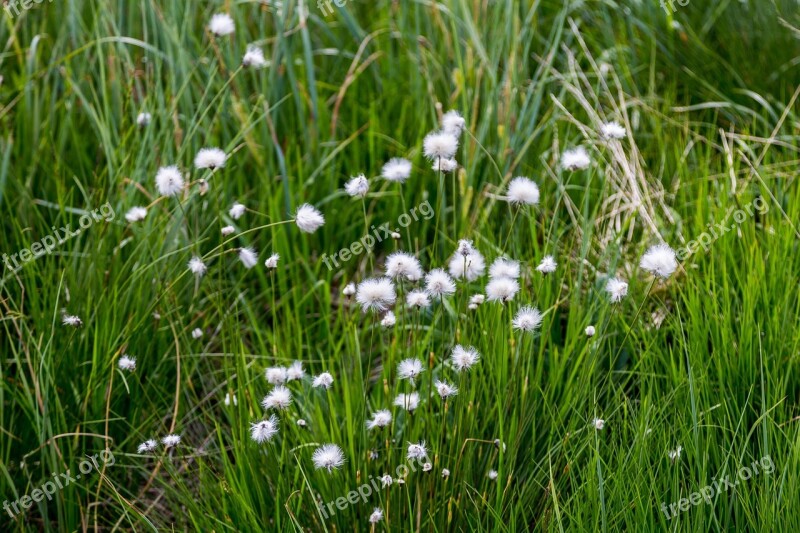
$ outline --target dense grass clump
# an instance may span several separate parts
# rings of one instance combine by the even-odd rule
[[[0,254],[0,486],[5,501],[0,530],[399,531],[629,530],[790,531],[800,527],[799,315],[800,163],[800,17],[794,0],[717,2],[595,1],[389,1],[333,3],[58,0],[6,8],[0,28]]]

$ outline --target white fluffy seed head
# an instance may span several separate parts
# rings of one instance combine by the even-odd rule
[[[150,124],[152,117],[151,113],[146,112],[142,112],[138,114],[136,121],[139,127],[144,127]]]
[[[561,157],[561,167],[570,171],[582,170],[587,168],[591,165],[591,160],[586,149],[582,146],[578,146],[577,148],[566,150]]]
[[[207,271],[207,267],[200,257],[194,256],[196,257],[192,257],[188,263],[188,267],[191,272],[198,277],[202,277]]]
[[[427,458],[427,451],[425,441],[421,441],[418,443],[409,443],[407,450],[407,460],[419,459],[423,459]]]
[[[626,134],[626,129],[617,122],[615,121],[604,123],[601,127],[601,135],[606,139],[614,139],[618,140],[624,138]]]
[[[242,216],[243,216],[247,208],[242,204],[238,202],[235,202],[229,210],[229,216],[235,220],[238,220]]]
[[[502,258],[497,258],[492,264],[489,269],[489,275],[490,279],[504,278],[517,279],[520,277],[520,266],[519,262],[510,259]],[[482,299],[481,301],[476,303],[482,303]]]
[[[418,377],[421,373],[425,371],[423,364],[419,359],[413,358],[403,359],[398,365],[397,370],[399,380],[400,379],[409,379],[413,385],[414,379]]]
[[[425,291],[433,298],[452,295],[456,289],[455,281],[442,269],[432,269],[425,277]]]
[[[267,62],[264,56],[263,51],[261,48],[255,45],[249,45],[246,50],[246,52],[243,57],[242,64],[245,67],[260,69],[267,66]]]
[[[121,357],[118,361],[118,367],[122,370],[131,371],[135,370],[136,366],[136,358],[130,356],[126,354]]]
[[[512,321],[512,325],[514,329],[526,332],[532,332],[539,328],[543,320],[543,316],[537,308],[528,306],[525,306],[519,309]]]
[[[432,169],[433,171],[447,173],[452,172],[458,168],[458,162],[454,159],[437,159],[433,162]]]
[[[139,444],[136,451],[140,454],[153,452],[158,446],[158,442],[154,439],[149,439]]]
[[[158,171],[155,179],[158,192],[163,196],[175,196],[184,189],[184,180],[177,166],[173,165],[171,166],[161,167]]]
[[[64,314],[62,317],[62,324],[68,326],[75,327],[79,327],[83,325],[82,321],[79,316],[74,315]]]
[[[381,321],[381,325],[384,327],[389,328],[394,326],[396,322],[396,317],[392,311],[387,311],[387,312]]]
[[[273,253],[265,262],[265,267],[269,269],[273,269],[277,268],[280,257],[280,255],[276,253]]]
[[[436,131],[428,134],[423,141],[423,154],[432,161],[438,159],[452,159],[458,147],[458,139],[454,134],[441,131]]]
[[[262,400],[262,405],[264,409],[276,409],[285,410],[292,404],[292,395],[290,390],[282,385],[278,385]]]
[[[235,31],[235,25],[233,19],[227,13],[219,13],[212,16],[209,23],[209,30],[214,34],[218,36],[225,36],[231,34]]]
[[[203,332],[201,328],[196,328],[192,330],[191,334],[194,339],[199,339],[203,336]]]
[[[584,331],[587,337],[591,337],[595,335],[596,332],[596,328],[592,325],[590,325],[586,327]]]
[[[381,176],[388,181],[403,183],[409,178],[412,170],[412,166],[411,162],[403,158],[392,158],[382,167]]]
[[[423,277],[424,273],[420,262],[416,257],[409,253],[401,251],[397,251],[389,255],[386,261],[386,275],[392,279],[404,278],[410,281],[417,281]]]
[[[664,243],[660,243],[649,248],[640,261],[640,267],[645,270],[663,279],[667,278],[677,269],[677,263],[674,250]]]
[[[251,438],[258,444],[262,444],[273,439],[278,432],[278,419],[274,414],[270,418],[256,423],[251,423]]]
[[[305,372],[302,365],[302,361],[294,361],[287,370],[287,381],[300,380],[305,376]]]
[[[628,283],[614,276],[607,281],[605,289],[609,295],[612,303],[620,302],[627,294],[628,288]]]
[[[489,281],[485,288],[488,301],[495,301],[503,303],[511,301],[519,290],[519,285],[517,281],[511,278],[496,278]]]
[[[125,215],[126,220],[131,223],[141,221],[146,217],[147,213],[147,209],[143,207],[137,206],[133,206]]]
[[[470,282],[475,280],[483,275],[486,267],[484,257],[475,249],[469,243],[469,249],[465,246],[463,252],[460,247],[451,258],[448,265],[448,269],[451,276],[457,279],[465,279]]]
[[[544,274],[552,273],[557,269],[557,264],[552,255],[546,255],[542,260],[536,268],[536,270]]]
[[[356,292],[356,287],[354,283],[350,282],[344,287],[343,291],[343,295],[348,297],[354,295]]]
[[[334,379],[332,375],[328,372],[324,372],[314,377],[312,384],[313,387],[318,388],[323,388],[328,389],[333,385]]]
[[[441,125],[442,131],[458,137],[466,127],[466,122],[463,116],[456,110],[450,110],[442,116]]]
[[[222,150],[218,148],[203,148],[195,155],[194,164],[197,169],[215,169],[224,167],[227,159],[226,153]]]
[[[232,234],[236,231],[234,227],[229,225],[222,228],[221,229],[221,233],[223,236],[227,236]]]
[[[366,425],[368,430],[387,426],[391,423],[392,419],[391,411],[387,410],[380,410],[373,413],[372,419],[367,421]]]
[[[301,231],[308,233],[312,233],[314,232],[325,223],[324,216],[315,208],[309,204],[303,204],[298,209],[295,215],[295,223]]]
[[[403,394],[405,393],[398,394],[394,401],[394,406],[400,407],[410,412],[415,410],[419,405],[420,398],[418,392],[413,392],[409,394]]]
[[[340,447],[335,444],[324,444],[315,450],[312,456],[312,460],[316,469],[327,469],[329,473],[334,469],[341,467],[345,462],[344,454]]]
[[[538,205],[540,197],[540,192],[536,183],[526,177],[519,176],[513,179],[509,184],[506,197],[508,202],[515,204]]]
[[[458,393],[457,387],[451,384],[440,380],[436,380],[435,385],[437,391],[441,398],[444,399],[454,396]]]
[[[371,278],[360,283],[357,288],[356,297],[356,301],[361,305],[364,312],[371,310],[384,312],[396,302],[396,294],[394,286],[389,278]]]
[[[287,368],[280,366],[275,367],[270,367],[266,369],[265,373],[265,377],[268,382],[273,385],[280,385],[286,382],[288,378],[287,373]]]
[[[595,429],[599,431],[604,429],[605,425],[605,421],[602,419],[598,418],[594,418],[592,421],[592,425],[596,428]]]
[[[256,265],[258,260],[258,256],[253,248],[248,247],[246,248],[241,248],[239,251],[239,258],[245,268],[249,269]]]
[[[426,308],[430,306],[430,300],[428,295],[425,291],[419,290],[412,290],[406,297],[406,302],[409,307]]]
[[[364,198],[369,190],[369,183],[366,177],[362,174],[352,178],[347,182],[346,182],[344,187],[347,194],[352,197]]]
[[[493,481],[497,479],[498,475],[498,473],[497,471],[492,469],[492,470],[489,471],[487,475],[488,478]]]
[[[181,436],[177,434],[171,434],[162,438],[161,442],[165,447],[170,448],[176,447],[181,441]]]
[[[382,520],[384,515],[383,516],[383,511],[379,508],[374,508],[373,512],[372,513],[369,518],[369,522],[373,524],[375,524]]]
[[[465,347],[461,345],[456,345],[453,349],[451,356],[451,362],[456,371],[460,372],[468,370],[478,362],[480,358],[480,355],[476,348],[471,346]]]

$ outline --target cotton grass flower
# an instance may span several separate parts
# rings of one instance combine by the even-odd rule
[[[141,454],[154,452],[158,445],[158,442],[154,439],[149,439],[138,445],[137,449],[137,453]]]
[[[309,204],[303,204],[298,208],[294,219],[296,224],[301,231],[307,233],[313,233],[322,226],[325,222],[324,216],[315,208]]]
[[[246,210],[246,206],[238,202],[234,202],[228,213],[231,218],[237,220],[243,216]]]
[[[315,388],[323,388],[328,389],[333,385],[334,379],[332,375],[327,372],[323,372],[313,378],[312,385]]]
[[[218,13],[211,17],[208,28],[214,34],[218,36],[226,36],[235,32],[235,25],[233,19],[227,13]]]
[[[227,156],[225,152],[218,148],[213,147],[200,149],[194,158],[194,164],[197,169],[209,169],[214,170],[218,168],[222,168],[226,165]]]
[[[276,253],[270,256],[265,262],[265,267],[269,269],[273,269],[277,268],[280,257],[280,255]]]
[[[424,441],[420,441],[420,442],[416,444],[410,442],[407,449],[407,460],[418,459],[425,459],[428,455],[425,443]]]
[[[462,115],[456,110],[450,110],[442,116],[441,125],[443,132],[459,137],[466,126],[466,122]]]
[[[450,476],[450,472],[449,469],[445,469],[442,469],[442,478],[446,479]]]
[[[235,406],[239,404],[238,403],[237,396],[229,392],[225,394],[224,401],[223,401],[225,406],[230,406],[231,404]]]
[[[147,112],[142,112],[137,115],[136,121],[138,126],[143,128],[149,125],[152,119],[152,115]]]
[[[410,176],[412,170],[412,166],[411,162],[403,158],[392,158],[382,167],[381,176],[388,181],[400,183],[404,183]]]
[[[532,332],[539,328],[543,320],[543,316],[537,308],[528,306],[525,306],[519,309],[512,321],[512,325],[514,329],[525,332]]]
[[[425,291],[433,298],[447,296],[451,295],[455,292],[456,288],[455,282],[453,280],[443,269],[433,269],[425,277]]]
[[[442,399],[446,399],[452,396],[457,395],[458,391],[457,387],[451,384],[440,380],[438,380],[434,383],[438,393]]]
[[[373,413],[372,419],[367,421],[366,425],[368,430],[385,427],[389,425],[392,420],[392,416],[391,411],[387,410],[380,410]]]
[[[243,67],[257,69],[261,69],[267,66],[267,62],[264,56],[263,50],[259,47],[255,45],[249,45],[246,50],[246,52],[243,57],[242,64]]]
[[[396,322],[396,317],[392,311],[387,311],[387,312],[381,321],[381,325],[384,327],[389,328],[394,326]]]
[[[207,267],[200,257],[195,256],[190,259],[187,266],[189,270],[197,277],[202,277],[207,271]]]
[[[161,167],[158,171],[155,179],[158,192],[163,196],[175,196],[184,189],[184,182],[183,177],[177,166],[173,165],[171,166]]]
[[[356,294],[356,287],[354,283],[350,282],[344,287],[343,292],[342,290],[344,296],[348,297],[353,295]]]
[[[379,478],[381,482],[382,487],[380,488],[385,488],[391,486],[393,482],[392,478],[389,474],[385,474]]]
[[[519,176],[513,179],[509,184],[506,196],[507,201],[512,204],[523,205],[535,205],[539,204],[540,194],[539,188],[536,183],[526,177]]]
[[[468,370],[476,364],[480,360],[480,355],[476,348],[471,346],[465,347],[461,345],[456,345],[453,349],[451,356],[451,362],[456,371],[459,372]]]
[[[428,295],[425,291],[419,290],[413,290],[407,294],[406,298],[406,302],[409,307],[426,308],[430,306],[430,300]]]
[[[433,467],[432,463],[428,462],[427,462],[425,463],[424,463],[422,468],[423,472],[427,472],[431,471]]]
[[[552,273],[557,269],[557,264],[552,255],[546,255],[542,260],[536,268],[536,270],[544,274]]]
[[[458,167],[458,162],[454,159],[436,159],[431,167],[433,171],[446,173],[455,171]]]
[[[312,456],[312,460],[316,469],[327,469],[329,473],[342,466],[345,462],[344,454],[341,448],[335,444],[324,444],[315,450]]]
[[[483,294],[477,293],[479,294],[474,294],[470,297],[469,304],[470,306],[474,306],[474,308],[476,308],[481,305],[485,302],[485,295]]]
[[[136,357],[131,357],[127,355],[123,355],[118,361],[118,367],[122,370],[131,371],[135,370],[136,366]]]
[[[401,407],[410,412],[414,411],[419,405],[420,398],[418,392],[413,392],[409,394],[403,394],[405,393],[398,394],[394,401],[394,406]]]
[[[228,236],[234,233],[236,229],[232,226],[228,225],[221,228],[221,234],[224,236]]]
[[[492,469],[491,471],[490,469],[487,475],[487,477],[490,479],[488,480],[495,481],[498,477],[498,473],[497,471]]]
[[[561,167],[570,171],[583,170],[589,167],[591,163],[591,160],[585,148],[581,146],[580,147],[564,151],[561,157]]]
[[[301,380],[305,376],[305,372],[302,365],[302,361],[294,361],[289,367],[286,372],[287,381]]]
[[[134,206],[125,214],[125,218],[128,222],[132,223],[144,220],[147,214],[147,209],[143,207],[139,206]]]
[[[264,409],[269,409],[286,410],[292,403],[292,395],[290,390],[282,385],[277,386],[263,399],[261,404]]]
[[[448,267],[451,276],[457,279],[465,279],[470,282],[482,276],[485,270],[485,261],[482,255],[465,239],[459,242],[464,243],[463,247],[459,244],[459,250],[451,257]]]
[[[615,121],[604,123],[601,127],[601,135],[606,139],[612,139],[619,140],[624,138],[626,134],[626,129],[617,122]]]
[[[202,337],[203,336],[203,332],[200,328],[196,328],[192,330],[191,334],[194,339],[198,339]]]
[[[678,445],[676,449],[668,451],[667,455],[670,460],[674,463],[675,462],[680,458],[682,451],[682,446]]]
[[[584,331],[587,337],[592,337],[595,335],[596,331],[595,327],[592,325],[590,325],[586,327]]]
[[[604,429],[605,425],[605,419],[595,418],[592,420],[592,424],[597,431],[600,431]]]
[[[360,283],[357,288],[356,301],[361,305],[364,312],[371,310],[382,312],[386,310],[396,302],[396,294],[394,286],[389,278],[371,278]]]
[[[271,440],[279,433],[278,423],[279,423],[278,419],[274,414],[270,418],[256,423],[251,423],[251,438],[258,444],[262,444]]]
[[[82,320],[77,315],[64,314],[62,317],[62,324],[68,326],[75,327],[79,327],[83,325]]]
[[[432,161],[438,159],[451,159],[454,155],[458,147],[458,139],[454,134],[441,131],[437,131],[428,134],[423,141],[423,152],[426,157]]]
[[[489,269],[489,275],[490,279],[505,278],[516,279],[520,277],[520,264],[516,261],[504,258],[497,258],[492,264]],[[484,302],[480,301],[479,304]]]
[[[612,303],[620,302],[627,294],[628,288],[628,283],[616,277],[609,279],[606,284],[605,289],[609,295]]]
[[[258,261],[257,255],[254,249],[250,247],[244,248],[239,248],[239,258],[242,263],[246,269],[250,269],[256,265]]]
[[[384,515],[382,510],[379,508],[374,508],[373,512],[372,513],[369,518],[369,522],[372,524],[376,524],[382,520]]]
[[[488,301],[495,301],[503,303],[511,301],[519,290],[519,285],[516,280],[509,278],[496,278],[489,281],[485,288]]]
[[[369,183],[365,176],[362,174],[347,181],[344,187],[347,194],[352,197],[364,198],[369,190]]]
[[[386,261],[386,275],[391,278],[396,279],[404,278],[409,281],[418,281],[423,277],[424,273],[420,262],[416,257],[409,253],[401,251],[397,251],[389,255]]]
[[[640,264],[641,268],[663,279],[667,279],[677,268],[677,263],[674,250],[664,243],[650,247],[641,259]]]
[[[399,379],[408,379],[411,383],[413,385],[416,378],[425,370],[421,361],[415,358],[409,358],[403,360],[398,364],[397,371]]]
[[[175,434],[171,434],[162,438],[161,443],[167,448],[173,448],[178,446],[181,441],[181,435]]]

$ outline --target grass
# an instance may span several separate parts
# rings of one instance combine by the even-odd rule
[[[114,458],[13,517],[4,511],[0,522],[7,530],[367,530],[375,506],[386,513],[374,530],[674,530],[793,530],[799,526],[798,286],[800,222],[797,9],[792,1],[692,2],[667,14],[656,2],[467,2],[349,2],[328,17],[306,2],[71,2],[39,3],[13,17],[2,13],[0,67],[0,252],[12,255],[106,203],[115,213],[14,272],[3,266],[0,282],[0,490],[10,503],[107,448]],[[523,262],[522,288],[512,302],[467,309],[468,295],[482,291],[487,279],[459,284],[457,293],[420,313],[396,308],[397,324],[388,329],[341,294],[345,285],[378,275],[392,250],[413,250],[426,270],[444,265],[465,236],[491,261],[503,254]],[[329,370],[336,380],[329,391],[312,388],[310,378],[288,384],[295,397],[272,443],[255,445],[249,424],[263,418],[264,369],[301,360],[310,375]],[[422,138],[451,107],[467,117],[455,175],[438,176],[421,154]],[[426,440],[433,466],[325,518],[316,503],[334,501],[404,464],[407,444]],[[637,264],[647,247],[662,240],[679,249],[708,236],[717,223],[734,227],[685,258],[669,280],[655,283]],[[774,466],[668,519],[662,509],[765,458]],[[159,167],[176,163],[191,182],[208,179],[209,194],[158,200],[153,178]],[[423,402],[412,415],[390,405],[396,393],[413,390],[396,379],[396,364],[405,357],[419,357],[428,369],[416,384]],[[402,234],[329,270],[323,260],[386,222]],[[541,188],[540,205],[516,210],[499,198],[516,175],[530,176]],[[311,236],[284,222],[305,201],[324,212],[327,223]],[[348,461],[333,473],[313,469],[312,451],[327,441],[340,445]],[[546,313],[540,332],[523,336],[509,326],[516,309],[528,303]],[[477,347],[483,358],[469,373],[457,375],[445,361],[458,343]],[[401,187],[376,178],[390,157],[406,157],[414,163],[412,178]],[[212,173],[191,166],[198,149],[218,145],[230,155],[227,166]],[[558,167],[561,152],[578,144],[587,147],[595,164],[573,174]],[[139,442],[173,432],[183,436],[179,448],[137,454]],[[270,65],[259,72],[238,67],[247,44],[260,44]],[[214,39],[205,28],[212,13],[230,12],[237,32]],[[361,172],[372,179],[365,202],[345,197],[342,183]],[[603,289],[610,273],[629,281],[628,297],[612,305]],[[391,427],[366,433],[364,416],[388,407],[395,416]],[[460,392],[446,404],[430,394],[432,378],[452,380]],[[621,142],[602,142],[596,129],[613,118],[629,132]],[[198,283],[185,266],[193,254],[207,256],[208,274]],[[246,271],[234,256],[238,246],[254,246],[259,265]],[[427,202],[435,213],[398,228],[401,215]],[[152,205],[145,220],[131,225],[122,216],[133,205]],[[545,277],[533,269],[549,253],[559,262],[556,272]],[[135,373],[120,371],[116,362],[126,353],[138,358]],[[249,207],[242,220],[231,220],[227,210],[236,199]],[[83,319],[80,329],[61,325],[62,309]],[[273,252],[282,256],[273,272],[262,263]],[[135,117],[146,109],[154,121],[138,128]],[[230,223],[240,231],[224,239],[219,229]]]

